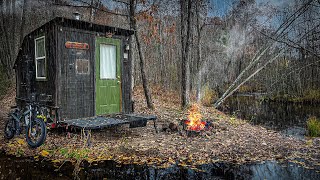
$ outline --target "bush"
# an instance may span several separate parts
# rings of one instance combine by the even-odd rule
[[[201,99],[201,103],[205,106],[211,106],[214,101],[218,98],[218,93],[215,91],[211,89],[207,86],[205,86],[204,89],[204,93],[202,98]]]
[[[312,137],[316,137],[320,136],[320,121],[315,117],[313,116],[309,118],[307,122],[307,129],[308,135]]]

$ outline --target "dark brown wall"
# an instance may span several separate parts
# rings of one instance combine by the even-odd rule
[[[29,35],[25,38],[17,59],[16,65],[17,81],[17,97],[21,98],[28,99],[28,94],[27,88],[30,87],[30,92],[34,92],[38,94],[45,94],[54,96],[56,91],[55,80],[56,63],[55,62],[55,32],[53,26],[46,26],[36,31]],[[44,35],[45,37],[46,54],[47,76],[47,80],[36,80],[35,59],[35,44],[34,39],[40,37]],[[27,73],[28,69],[31,73],[30,77],[31,79],[31,83],[29,87],[27,84]],[[52,102],[53,105],[56,102]],[[55,100],[53,97],[53,101]]]
[[[58,102],[61,112],[62,118],[74,118],[94,116],[94,112],[95,100],[94,96],[95,88],[94,78],[95,70],[95,61],[94,57],[95,47],[95,38],[94,33],[75,29],[62,27],[58,27],[58,44],[57,59],[60,67],[57,71],[59,79],[59,89]],[[84,59],[89,60],[89,74],[80,74],[76,73],[76,59]],[[89,50],[67,49],[64,44],[68,41],[74,42],[89,43]]]
[[[122,96],[123,100],[122,109],[124,113],[132,113],[132,100],[131,79],[132,70],[131,65],[131,54],[130,52],[125,50],[125,46],[126,44],[130,44],[130,40],[132,40],[128,37],[124,36],[125,37],[122,37],[121,59],[122,65]],[[125,52],[128,53],[128,59],[124,59],[123,57],[123,53]]]
[[[58,41],[57,58],[59,66],[57,70],[59,82],[58,80],[58,92],[60,92],[58,96],[58,105],[60,108],[60,113],[62,118],[74,118],[94,116],[95,114],[95,63],[95,37],[101,35],[105,36],[105,33],[99,33],[64,27],[58,27]],[[126,113],[130,113],[132,108],[131,91],[131,66],[130,59],[124,59],[123,54],[125,50],[125,45],[130,42],[126,36],[113,36],[113,38],[117,38],[121,40],[121,53],[120,57],[121,62],[122,84],[121,91],[122,89],[122,111]],[[77,58],[82,58],[89,59],[90,63],[90,75],[79,75],[75,73],[74,63]],[[85,43],[89,43],[89,50],[84,50],[66,49],[64,43],[68,41]],[[76,56],[78,51],[85,52],[86,55],[82,57]]]
[[[32,71],[31,80],[31,91],[40,94],[45,94],[52,95],[53,101],[50,105],[60,107],[60,114],[62,118],[73,118],[86,117],[95,115],[95,36],[105,36],[107,31],[109,32],[111,28],[94,25],[92,26],[86,22],[81,25],[88,25],[87,29],[81,26],[72,28],[72,24],[67,24],[68,21],[61,22],[59,18],[57,22],[53,21],[34,31],[25,38],[16,62],[17,84],[17,97],[24,98],[28,98],[26,85],[27,59],[30,59],[30,70]],[[122,81],[121,85],[122,93],[122,111],[126,113],[132,112],[131,72],[131,57],[128,51],[129,59],[124,59],[123,54],[125,50],[125,45],[130,43],[129,33],[124,30],[116,32],[113,38],[121,39],[121,65]],[[47,75],[47,80],[38,82],[35,78],[35,49],[34,39],[43,35],[46,36]],[[78,59],[89,59],[90,65],[90,74],[84,75],[75,74],[75,60]],[[65,41],[82,42],[88,43],[90,47],[89,50],[66,49],[65,45]],[[95,27],[98,32],[93,31]]]

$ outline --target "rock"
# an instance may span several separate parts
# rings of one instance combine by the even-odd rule
[[[173,132],[179,131],[178,130],[178,125],[177,125],[174,123],[170,123],[169,125],[169,129]]]
[[[295,127],[291,127],[281,131],[280,133],[286,136],[291,136],[299,139],[304,140],[306,133],[306,129],[304,128],[293,126]]]
[[[219,128],[219,124],[216,122],[211,122],[210,125],[212,127],[215,129]]]
[[[223,124],[222,124],[218,126],[220,127],[219,128],[224,131],[227,130],[228,130],[228,129],[227,125]]]
[[[313,144],[316,145],[320,145],[320,138],[314,138],[313,140]]]
[[[209,131],[205,131],[205,134],[208,136],[212,136],[213,132]]]
[[[165,131],[169,130],[169,128],[168,124],[162,124],[161,131],[163,132],[167,132]]]

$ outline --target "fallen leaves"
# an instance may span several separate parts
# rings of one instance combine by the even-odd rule
[[[262,127],[252,125],[242,120],[227,115],[213,108],[207,107],[201,107],[201,112],[205,118],[212,123],[212,128],[208,132],[191,137],[182,135],[177,132],[167,131],[156,134],[151,122],[147,127],[130,129],[127,127],[122,127],[114,128],[92,133],[92,137],[94,142],[92,147],[88,148],[83,146],[84,144],[79,133],[69,133],[70,137],[63,133],[61,134],[49,131],[46,144],[35,150],[28,147],[23,136],[17,138],[8,142],[4,142],[1,146],[5,149],[7,153],[18,156],[30,156],[37,160],[41,156],[51,160],[55,165],[67,161],[78,162],[82,160],[86,160],[90,163],[95,163],[106,160],[113,160],[121,164],[143,164],[165,168],[176,164],[187,167],[193,167],[197,165],[225,161],[239,164],[244,163],[276,159],[277,160],[290,160],[294,161],[299,158],[307,159],[309,163],[302,164],[306,166],[309,164],[319,165],[320,160],[320,139],[315,138],[305,141],[289,137],[284,137],[280,133],[268,130]],[[143,91],[136,88],[135,93],[136,113],[156,114],[158,118],[157,124],[168,124],[173,123],[178,124],[182,119],[186,118],[186,111],[181,111],[179,105],[174,102],[177,98],[173,92],[165,93],[161,93],[154,99],[155,103],[155,110],[150,110],[144,107]]]
[[[48,151],[44,150],[43,149],[40,153],[41,156],[46,157],[50,154]]]
[[[24,139],[17,139],[17,143],[20,145],[25,145],[26,143]]]

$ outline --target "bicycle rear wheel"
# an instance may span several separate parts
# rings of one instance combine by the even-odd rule
[[[15,120],[12,118],[10,118],[6,123],[4,131],[4,137],[7,139],[12,139],[14,137],[15,133]]]

